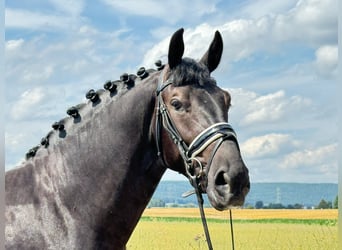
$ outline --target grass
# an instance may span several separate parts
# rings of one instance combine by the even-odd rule
[[[242,249],[337,249],[337,210],[247,210],[233,210],[234,231],[235,249]],[[176,208],[166,209],[155,208],[145,210],[145,211],[130,240],[127,245],[127,250],[141,249],[207,249],[205,238],[199,216],[199,212],[195,209]],[[230,227],[228,220],[229,216],[227,212],[219,212],[210,209],[206,209],[207,218],[214,249],[231,249]]]
[[[237,219],[233,219],[234,224],[235,223],[260,223],[258,224],[272,223],[293,224],[320,225],[334,226],[337,225],[337,220],[331,219],[251,219],[245,220]],[[198,223],[202,222],[200,218],[188,218],[184,217],[180,218],[174,217],[147,217],[145,216],[140,219],[140,221],[153,222],[153,221],[162,222],[187,222]],[[207,222],[210,223],[226,223],[228,222],[222,219],[207,218]]]

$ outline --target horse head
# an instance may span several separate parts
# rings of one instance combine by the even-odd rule
[[[235,132],[228,123],[228,112],[231,101],[230,93],[219,88],[211,74],[217,67],[220,61],[223,49],[221,34],[217,31],[207,51],[199,61],[183,57],[184,50],[183,29],[179,29],[171,38],[168,55],[168,64],[164,68],[159,78],[156,126],[157,147],[166,166],[171,169],[180,172],[191,180],[192,185],[199,189],[203,193],[207,193],[209,200],[214,208],[221,210],[243,205],[245,197],[249,190],[250,186],[248,170],[242,159]]]

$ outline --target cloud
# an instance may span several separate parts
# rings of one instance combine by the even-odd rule
[[[251,18],[258,18],[269,15],[273,15],[285,12],[295,6],[295,4],[299,1],[297,0],[276,1],[262,0],[250,0],[244,5],[235,14],[235,15],[248,17]]]
[[[244,156],[251,159],[257,158],[278,156],[279,153],[284,153],[288,148],[295,147],[296,143],[289,134],[283,134],[271,133],[273,134],[268,134],[251,138],[241,144],[241,150]]]
[[[246,156],[244,159],[250,171],[250,177],[252,181],[263,182],[301,182],[312,183],[337,182],[338,165],[337,156],[337,143],[322,145],[320,145],[305,149],[305,142],[303,141],[295,145],[286,145],[286,139],[282,138],[278,152],[273,154],[266,154],[262,157],[252,157]]]
[[[280,122],[289,117],[298,115],[300,116],[312,108],[312,103],[310,99],[296,95],[288,97],[283,89],[272,93],[261,95],[254,92],[239,88],[237,89],[229,89],[229,91],[233,97],[232,100],[232,107],[230,113],[234,116],[233,120],[238,122],[242,126],[247,126],[261,124],[267,124],[276,122]]]
[[[18,9],[6,8],[5,11],[5,25],[6,29],[29,29],[37,31],[38,30],[43,30],[51,32],[55,32],[58,30],[65,30],[73,26],[74,20],[71,19],[62,15],[57,15],[45,14],[37,12],[25,10]]]
[[[336,0],[319,1],[315,0],[302,0],[297,2],[294,8],[284,13],[265,14],[252,18],[240,18],[228,21],[218,25],[212,25],[208,23],[204,23],[192,29],[187,29],[184,34],[185,48],[185,55],[189,57],[200,58],[207,49],[212,38],[215,30],[219,30],[223,36],[224,44],[224,53],[222,57],[221,64],[226,66],[230,63],[239,61],[247,58],[257,52],[261,51],[271,53],[277,52],[281,54],[281,50],[283,43],[302,44],[306,44],[317,47],[327,44],[337,44],[337,15]],[[166,58],[170,36],[162,40],[148,51],[144,58],[144,64],[150,65],[161,56]],[[275,8],[272,4],[270,8],[283,9],[285,5],[279,5],[275,4]]]
[[[212,26],[206,23],[200,25],[192,29],[186,29],[184,33],[184,37],[185,49],[184,56],[200,59],[207,50],[211,41],[213,40],[215,30],[219,30],[223,37],[224,43],[224,53],[222,57],[223,64],[225,60],[232,61],[236,61],[249,55],[254,50],[247,44],[247,40],[253,40],[254,36],[260,36],[260,29],[251,28],[247,30],[247,26],[254,22],[247,20],[235,20],[220,26]],[[152,48],[145,54],[143,62],[144,65],[153,65],[154,61],[161,58],[167,62],[167,57],[169,42],[171,36],[168,36]],[[262,22],[255,24],[262,26]],[[255,39],[253,43],[257,43]],[[259,32],[259,35],[255,34]]]
[[[277,15],[274,20],[274,32],[276,40],[282,41],[291,40],[313,45],[317,46],[317,45],[329,43],[337,43],[337,0],[331,0],[322,1],[318,0],[299,0],[294,8],[284,14]]]
[[[40,34],[25,40],[22,38],[6,42],[6,81],[13,83],[13,88],[10,89],[9,93],[18,94],[28,90],[28,85],[33,86],[43,86],[50,89],[53,84],[67,85],[84,88],[88,85],[100,84],[110,78],[117,77],[124,72],[123,63],[137,67],[137,55],[141,54],[145,46],[143,42],[137,49],[131,50],[135,43],[135,39],[129,36],[122,37],[123,31],[119,29],[114,32],[102,32],[91,26],[87,25],[83,25],[71,35],[67,35],[62,39]]]
[[[81,14],[83,10],[85,5],[84,0],[48,0],[45,4],[45,8],[40,8],[39,4],[33,3],[25,9],[15,8],[5,8],[5,25],[6,29],[27,29],[35,31],[45,31],[54,33],[62,31],[74,30],[78,28],[83,20]]]
[[[79,16],[82,12],[84,8],[85,5],[84,0],[48,0],[56,9],[61,11],[68,15],[75,16]]]
[[[6,41],[5,48],[6,52],[15,51],[22,47],[22,46],[24,43],[24,39],[21,38],[17,40],[12,40]]]
[[[169,1],[147,0],[143,1],[132,1],[110,0],[101,0],[106,4],[113,8],[122,15],[126,15],[145,16],[151,18],[155,18],[160,19],[169,24],[174,24],[181,20],[186,18],[191,19],[197,19],[202,16],[208,14],[212,13],[216,11],[216,1],[207,1],[203,0],[195,1],[183,1],[179,0]],[[188,14],[191,9],[191,15]]]
[[[316,68],[318,73],[323,76],[335,76],[337,75],[338,55],[338,47],[335,45],[325,45],[318,48],[315,53],[316,58],[315,63]]]
[[[42,88],[36,88],[26,91],[22,94],[21,94],[20,98],[13,106],[10,113],[12,117],[14,120],[21,119],[25,118],[30,113],[29,110],[39,104],[43,101],[46,100],[46,95]]]
[[[14,148],[19,147],[23,141],[24,136],[25,138],[24,134],[20,133],[14,134],[7,133],[9,132],[7,131],[6,130],[5,135],[6,146]]]
[[[315,169],[322,172],[334,172],[334,170],[337,175],[337,150],[338,146],[336,142],[335,144],[331,144],[311,149],[307,149],[300,151],[293,152],[285,156],[284,157],[279,166],[284,169],[309,168],[313,171]]]

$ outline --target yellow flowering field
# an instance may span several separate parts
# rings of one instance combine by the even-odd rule
[[[327,210],[298,210],[238,209],[233,211],[235,249],[278,249],[338,249],[337,242],[337,222],[338,211],[333,209]],[[127,250],[138,249],[207,249],[205,238],[201,222],[199,218],[199,211],[195,208],[150,208],[145,211],[130,240],[127,245]],[[229,211],[221,212],[207,208],[206,213],[207,218],[214,249],[231,249],[231,241],[229,219]]]
[[[338,215],[338,209],[232,209],[233,219],[297,219],[337,219]],[[198,218],[200,217],[198,208],[147,208],[144,212],[143,217],[175,217]],[[228,211],[221,212],[216,210],[212,208],[205,208],[205,213],[207,218],[227,219],[229,216]]]

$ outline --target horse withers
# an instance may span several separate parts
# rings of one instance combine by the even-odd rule
[[[168,56],[168,64],[156,70],[144,70],[137,75],[126,75],[120,80],[105,83],[105,90],[93,91],[88,104],[78,105],[67,111],[70,116],[54,124],[53,128],[37,147],[27,155],[26,161],[16,168],[7,172],[5,177],[6,197],[6,215],[5,244],[7,249],[124,249],[127,242],[161,178],[167,168],[180,172],[202,193],[207,193],[210,202],[215,209],[223,210],[242,205],[250,187],[248,171],[242,159],[235,132],[228,123],[228,111],[231,100],[229,93],[219,88],[210,74],[214,71],[220,62],[223,46],[221,35],[217,31],[209,48],[200,61],[183,57],[184,50],[183,29],[180,29],[171,37]]]

